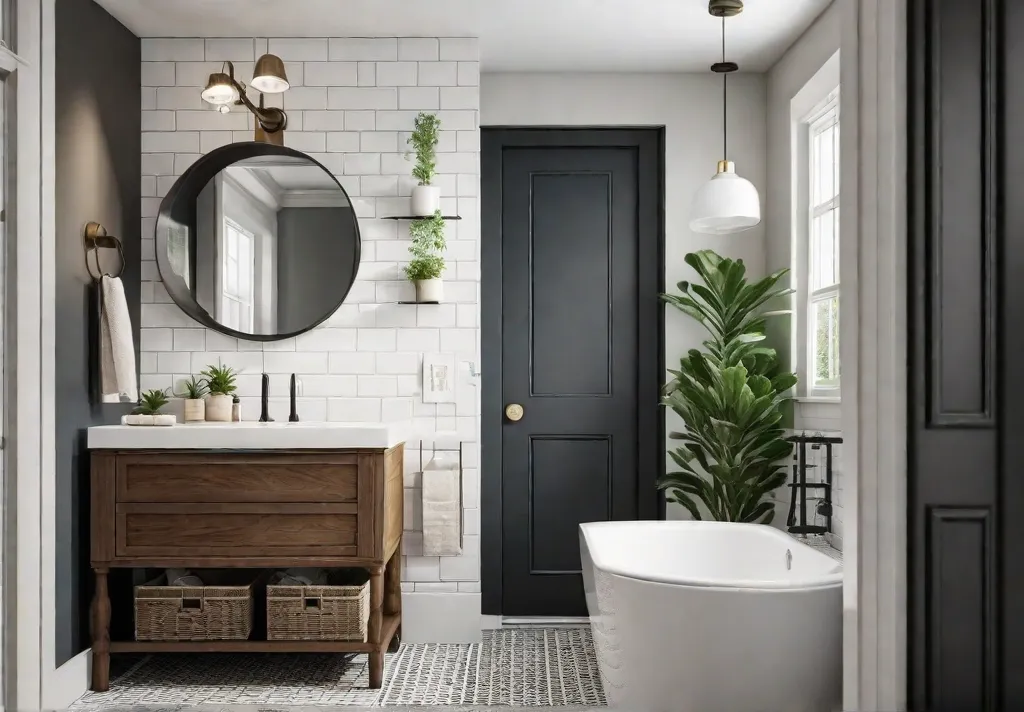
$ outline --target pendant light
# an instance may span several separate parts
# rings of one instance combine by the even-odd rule
[[[728,160],[727,121],[727,75],[738,70],[738,64],[725,60],[725,19],[739,14],[743,9],[743,0],[709,0],[709,14],[722,19],[722,61],[712,65],[710,70],[723,76],[723,155],[717,166],[717,173],[700,188],[694,198],[691,211],[690,227],[694,232],[710,234],[727,234],[742,231],[756,226],[760,221],[760,203],[758,193],[753,184],[736,173],[734,163]]]

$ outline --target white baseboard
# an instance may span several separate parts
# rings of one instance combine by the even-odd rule
[[[87,649],[68,661],[48,675],[42,689],[42,708],[48,710],[59,710],[66,709],[88,691],[91,677],[91,649]]]
[[[482,641],[482,622],[481,618],[482,600],[480,593],[402,593],[402,641],[406,643],[473,643]]]

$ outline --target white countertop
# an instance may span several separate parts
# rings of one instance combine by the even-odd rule
[[[171,426],[139,426],[117,425],[88,427],[88,449],[222,449],[245,450],[281,449],[340,449],[355,448],[386,449],[405,441],[409,433],[408,423],[372,423],[301,422],[274,422],[190,423]]]

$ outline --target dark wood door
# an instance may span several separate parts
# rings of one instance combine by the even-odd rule
[[[501,613],[510,616],[586,616],[580,568],[578,525],[583,522],[641,518],[656,500],[650,456],[658,441],[642,430],[644,419],[657,414],[657,349],[658,276],[649,272],[658,255],[656,132],[566,131],[521,131],[526,144],[503,146],[500,153],[501,307],[493,333],[500,343],[500,402],[485,404],[498,419],[501,460],[484,464],[501,468]],[[509,405],[522,407],[521,419],[509,418],[505,411]],[[538,137],[545,137],[552,143],[536,146]]]
[[[914,0],[910,3],[909,74],[910,325],[909,596],[909,708],[937,712],[1024,710],[1024,373],[1018,363],[1024,350],[1024,205],[1019,193],[1024,170],[1024,86],[1019,77],[1024,55],[1019,30],[1024,31],[1024,3],[995,0]]]

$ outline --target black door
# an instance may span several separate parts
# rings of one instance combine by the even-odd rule
[[[484,287],[495,299],[484,299],[484,367],[500,390],[485,395],[484,495],[482,515],[490,526],[485,535],[483,561],[500,553],[500,585],[485,571],[486,596],[500,590],[500,613],[509,616],[586,616],[580,569],[578,525],[583,522],[654,517],[661,422],[658,401],[660,346],[659,133],[654,130],[484,130]]]
[[[1019,76],[1024,57],[1024,3],[995,0],[913,0],[910,9],[909,177],[911,250],[910,299],[911,310],[909,511],[910,709],[937,712],[1024,710],[1024,369],[1024,200],[1020,199],[1024,170],[1024,85]]]

